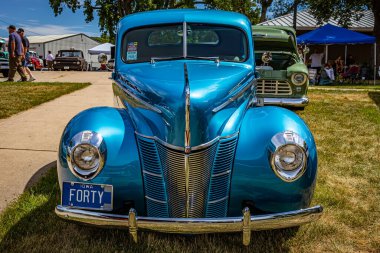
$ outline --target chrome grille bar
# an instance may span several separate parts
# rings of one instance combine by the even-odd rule
[[[290,85],[287,81],[277,80],[270,80],[262,79],[258,81],[257,86],[257,94],[268,95],[290,95],[292,94],[292,90]]]

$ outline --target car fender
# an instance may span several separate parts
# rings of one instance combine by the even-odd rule
[[[58,168],[58,174],[61,190],[63,181],[113,185],[114,206],[114,210],[121,209],[126,202],[134,203],[134,207],[138,210],[145,210],[143,187],[138,151],[133,127],[129,117],[125,110],[108,107],[96,107],[81,112],[70,121],[63,132],[59,147]],[[87,130],[95,132],[102,136],[106,147],[107,153],[104,167],[96,177],[90,180],[86,181],[75,176],[68,167],[68,163],[66,159],[67,153],[67,147],[72,138],[77,134]]]
[[[267,212],[265,213],[288,211],[300,209],[308,207],[312,198],[316,179],[317,167],[317,151],[313,136],[305,122],[299,116],[293,112],[283,108],[270,106],[251,108],[247,111],[240,129],[239,140],[236,153],[231,183],[230,202],[229,215],[237,215],[241,212],[243,204],[248,202],[253,205],[252,212],[255,213]],[[270,163],[270,154],[269,150],[272,136],[286,131],[292,131],[305,140],[308,148],[308,154],[307,167],[305,172],[300,178],[293,182],[285,182],[277,176],[272,169]]]

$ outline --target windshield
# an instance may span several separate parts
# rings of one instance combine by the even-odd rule
[[[58,56],[65,57],[82,57],[82,55],[81,51],[60,51],[60,55]]]
[[[186,25],[187,35],[186,33],[187,40],[185,51],[183,40],[184,36],[183,31],[184,24],[180,24],[140,28],[127,32],[124,37],[121,51],[123,60],[128,63],[144,62],[148,62],[156,58],[163,58],[168,59],[173,58],[177,59],[182,57],[185,58],[213,58],[217,57],[220,61],[224,61],[243,62],[247,60],[248,52],[247,40],[244,32],[236,28],[216,25],[197,24],[187,23]]]

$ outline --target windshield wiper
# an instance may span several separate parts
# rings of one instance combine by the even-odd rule
[[[182,56],[177,56],[175,57],[151,57],[151,64],[153,64],[158,61],[162,61],[175,60],[186,59]]]
[[[215,62],[215,63],[219,63],[220,61],[219,57],[215,56],[211,57],[207,57],[189,56],[186,57],[180,56],[176,57],[151,57],[151,64],[153,64],[158,61],[178,60],[183,59],[194,59],[207,60],[211,60]]]

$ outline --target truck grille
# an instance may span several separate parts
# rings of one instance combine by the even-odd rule
[[[190,168],[187,182],[185,168],[185,153],[181,151],[171,149],[158,141],[137,135],[143,174],[147,213],[148,216],[159,217],[187,217],[191,218],[204,217],[208,218],[219,217],[224,217],[227,215],[231,175],[237,141],[237,134],[229,138],[222,139],[203,149],[194,151],[188,155]],[[186,193],[186,181],[188,184],[188,193]]]
[[[263,80],[258,80],[257,87],[257,94],[260,95],[260,94],[265,95],[290,95],[292,94],[292,90],[290,85],[287,81],[275,80],[267,80],[261,79]]]

